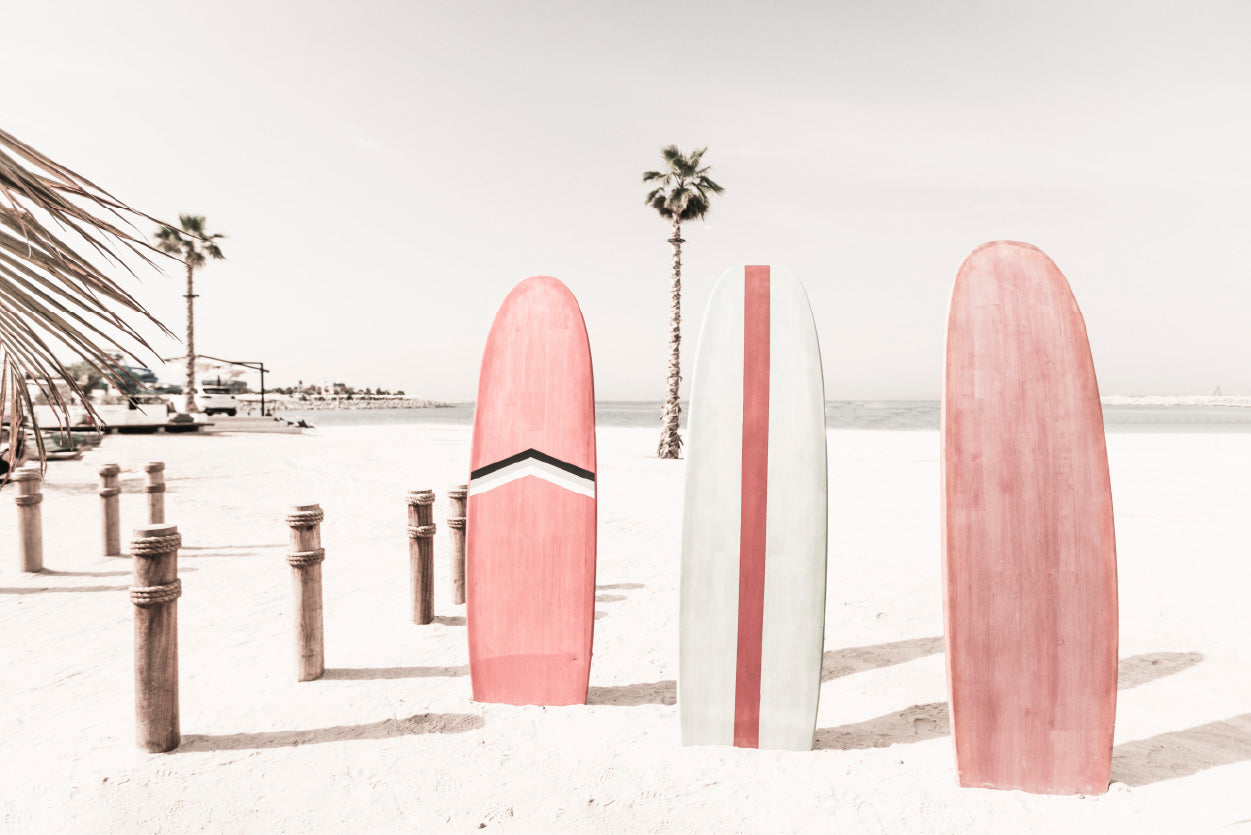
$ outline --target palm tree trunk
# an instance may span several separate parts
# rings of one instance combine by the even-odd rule
[[[681,248],[680,221],[675,214],[673,222],[673,234],[669,241],[673,246],[671,287],[669,353],[668,366],[667,393],[662,415],[662,429],[657,455],[663,459],[680,459],[682,440],[679,434],[680,411],[679,390],[681,379],[680,361],[681,287]]]
[[[193,301],[195,297],[193,290],[193,276],[194,268],[189,262],[186,266],[186,366],[184,390],[184,406],[187,413],[198,411],[195,402],[195,361]]]

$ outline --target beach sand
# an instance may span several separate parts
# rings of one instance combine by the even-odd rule
[[[935,431],[830,431],[830,553],[824,672],[815,751],[799,753],[680,746],[676,705],[677,593],[683,463],[653,459],[654,429],[604,428],[599,433],[600,500],[597,617],[588,706],[552,708],[476,704],[470,698],[463,606],[451,605],[446,489],[466,479],[469,427],[327,427],[309,435],[111,436],[81,461],[50,465],[43,507],[46,573],[19,574],[12,487],[0,500],[0,828],[5,831],[276,832],[470,831],[711,832],[743,831],[1030,832],[1251,832],[1251,434],[1110,434],[1109,439],[1120,570],[1120,687],[1111,790],[1100,797],[1050,797],[957,787],[946,707],[940,567],[938,437]],[[179,626],[182,746],[168,754],[148,754],[135,747],[130,559],[100,557],[99,465],[121,464],[123,538],[144,521],[143,463],[166,461],[167,517],[181,531]],[[309,501],[324,507],[326,677],[296,683],[286,509]],[[410,623],[405,491],[435,489],[436,623],[423,627]]]

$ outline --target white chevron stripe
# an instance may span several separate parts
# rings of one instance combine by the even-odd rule
[[[480,495],[510,482],[529,476],[539,478],[576,493],[595,498],[595,484],[593,480],[580,477],[547,463],[533,459],[527,459],[471,480],[469,487],[469,495]]]

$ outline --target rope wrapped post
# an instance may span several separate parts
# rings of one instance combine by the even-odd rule
[[[295,604],[296,671],[298,681],[314,680],[324,675],[324,638],[322,568],[324,550],[321,544],[320,526],[325,514],[318,504],[293,505],[285,518],[290,528],[290,550],[287,560],[292,569],[292,582]]]
[[[119,480],[120,467],[116,464],[107,464],[99,469],[100,483],[99,495],[102,505],[102,531],[104,556],[122,556],[119,505],[119,498],[120,493]]]
[[[447,523],[450,533],[452,545],[452,580],[453,604],[465,604],[465,535],[467,496],[467,485],[461,484],[449,490],[448,495],[450,508]]]
[[[435,528],[433,521],[433,504],[436,496],[432,490],[411,491],[407,494],[410,567],[410,581],[412,600],[412,621],[417,624],[430,624],[434,618],[433,547]]]
[[[20,544],[19,549],[21,572],[36,573],[43,571],[43,558],[41,504],[43,497],[41,491],[42,475],[38,467],[23,467],[14,473],[11,480],[17,484],[18,495],[14,498],[17,509]]]
[[[135,677],[136,733],[138,746],[154,753],[170,751],[180,745],[177,627],[177,600],[181,595],[181,582],[177,576],[177,553],[182,540],[175,525],[149,525],[134,529],[130,546],[134,569],[134,584],[130,589],[130,598],[135,607]]]
[[[165,520],[164,494],[166,489],[164,471],[166,465],[162,462],[149,462],[143,466],[148,478],[145,489],[148,499],[148,518],[149,524],[163,524]]]

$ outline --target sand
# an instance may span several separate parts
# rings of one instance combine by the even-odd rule
[[[831,431],[831,542],[824,678],[815,751],[803,753],[681,747],[676,713],[677,595],[683,463],[653,460],[654,430],[607,428],[600,431],[600,542],[595,650],[588,706],[549,708],[478,704],[470,699],[463,607],[451,604],[447,529],[436,536],[436,623],[417,627],[409,618],[405,491],[433,487],[437,522],[447,517],[446,488],[465,479],[468,427],[328,427],[308,435],[112,436],[82,461],[52,464],[44,491],[45,574],[19,574],[11,488],[0,502],[0,828],[6,831],[271,832],[487,831],[694,832],[761,831],[956,832],[1251,832],[1251,434],[1111,434],[1109,439],[1120,565],[1121,681],[1111,790],[1100,797],[1050,797],[957,787],[945,702],[936,431]],[[101,557],[96,469],[114,460],[123,467],[123,531],[144,523],[143,464],[166,461],[168,519],[183,533],[179,608],[182,746],[170,754],[147,754],[134,745],[131,560]],[[285,509],[305,501],[322,503],[327,675],[316,682],[295,682]]]

